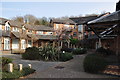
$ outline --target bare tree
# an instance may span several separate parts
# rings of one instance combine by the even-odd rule
[[[17,16],[11,19],[15,21],[22,22],[23,23],[24,22],[24,18],[21,16]]]
[[[37,19],[35,16],[28,14],[24,16],[24,18],[25,22],[30,24],[34,24]]]

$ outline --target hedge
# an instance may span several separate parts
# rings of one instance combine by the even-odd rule
[[[107,60],[106,62],[105,58],[103,58],[103,57],[99,55],[94,53],[95,54],[90,54],[85,57],[83,64],[85,72],[94,73],[98,73],[104,70],[107,64]]]
[[[87,50],[82,48],[78,48],[74,50],[73,53],[75,55],[85,54],[87,51]]]

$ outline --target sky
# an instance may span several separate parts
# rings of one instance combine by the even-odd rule
[[[1,10],[2,14],[0,14],[0,18],[1,17],[5,18],[10,19],[17,16],[23,16],[27,14],[30,14],[35,16],[39,18],[43,17],[47,17],[47,18],[51,17],[55,17],[70,16],[76,16],[90,14],[99,14],[105,12],[114,12],[116,8],[116,1],[112,2],[1,2],[2,7],[0,7],[0,12]]]

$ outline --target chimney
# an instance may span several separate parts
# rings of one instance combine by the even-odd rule
[[[116,11],[120,10],[120,0],[119,1],[116,5]]]

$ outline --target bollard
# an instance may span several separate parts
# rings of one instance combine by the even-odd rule
[[[28,64],[29,68],[31,68],[31,64]]]
[[[8,65],[8,72],[13,72],[13,65],[14,64],[10,63]]]
[[[19,71],[22,71],[23,67],[22,63],[21,65],[20,63],[18,66]]]

